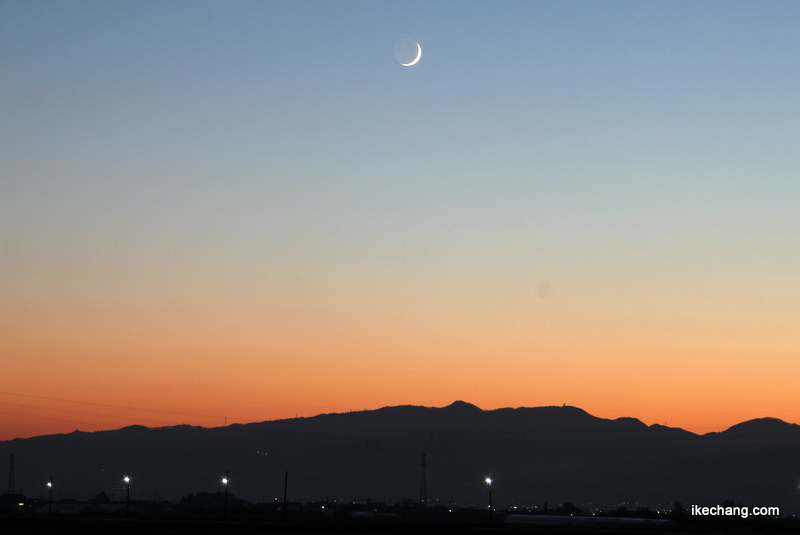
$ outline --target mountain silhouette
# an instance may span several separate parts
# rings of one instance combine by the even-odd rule
[[[222,475],[229,473],[231,493],[255,502],[282,500],[284,473],[289,472],[289,500],[419,501],[422,453],[426,454],[428,504],[486,507],[487,499],[486,477],[493,478],[493,505],[500,507],[517,504],[540,505],[547,500],[553,506],[567,501],[600,509],[642,506],[667,509],[678,499],[685,504],[715,505],[730,500],[750,506],[779,506],[785,514],[799,512],[797,483],[800,478],[800,426],[768,417],[741,423],[722,432],[700,435],[677,428],[645,424],[634,418],[603,419],[575,407],[508,408],[486,411],[461,400],[445,407],[396,406],[372,410],[213,428],[182,426],[155,428],[132,426],[112,431],[41,436],[0,442],[0,459],[16,454],[16,490],[30,496],[43,495],[51,474],[59,496],[85,500],[103,491],[120,499],[124,494],[123,476],[131,475],[131,497],[149,499],[178,499],[189,493],[220,491]]]

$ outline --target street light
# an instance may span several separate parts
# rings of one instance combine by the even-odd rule
[[[49,489],[49,514],[52,514],[52,478],[53,480],[52,475],[50,479],[50,480],[47,484],[47,485]]]
[[[484,480],[488,486],[489,492],[489,525],[493,524],[492,523],[492,479],[488,477]]]
[[[129,476],[125,476],[124,479],[125,484],[126,482],[126,518],[129,517],[130,487],[130,481],[131,481]]]
[[[222,483],[224,486],[225,491],[224,500],[223,516],[223,520],[226,520],[227,507],[228,491],[228,471],[226,471],[226,476],[222,479]]]

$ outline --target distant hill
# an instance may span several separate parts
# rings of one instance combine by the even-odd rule
[[[406,406],[214,428],[183,426],[152,428],[134,426],[112,431],[43,436],[0,442],[0,460],[16,455],[16,490],[30,496],[46,496],[46,483],[53,475],[55,496],[82,499],[104,492],[119,499],[124,496],[123,475],[131,474],[131,497],[149,499],[177,499],[189,493],[221,491],[220,479],[228,470],[232,493],[251,501],[282,499],[284,472],[289,471],[289,500],[328,500],[419,501],[422,452],[427,456],[427,493],[430,504],[487,505],[486,476],[493,477],[493,503],[499,507],[516,504],[555,505],[567,501],[599,507],[669,507],[676,499],[688,504],[714,505],[730,500],[752,506],[779,506],[784,513],[800,513],[800,426],[769,418],[743,422],[723,432],[701,435],[660,425],[648,426],[635,418],[603,419],[571,406],[483,410],[460,400],[444,408]]]

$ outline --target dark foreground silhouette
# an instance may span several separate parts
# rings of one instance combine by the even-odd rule
[[[434,515],[409,514],[398,517],[357,517],[347,516],[328,518],[294,515],[285,520],[272,516],[255,517],[246,515],[227,520],[197,519],[183,517],[169,518],[135,518],[76,516],[40,516],[0,515],[4,535],[23,535],[48,533],[71,534],[87,534],[112,533],[116,534],[145,533],[149,535],[282,533],[291,534],[356,534],[360,535],[425,534],[537,533],[559,535],[580,535],[621,533],[634,535],[752,533],[775,534],[797,534],[800,524],[796,519],[765,519],[737,522],[730,519],[699,519],[681,515],[650,522],[621,522],[626,519],[603,517],[608,522],[582,523],[569,522],[570,517],[549,516],[549,520],[563,518],[565,522],[550,521],[533,524],[519,524],[508,522],[515,516],[497,515],[489,525],[485,511],[463,511],[456,517],[444,518]]]
[[[128,490],[122,478],[130,475],[130,499],[143,503],[177,502],[190,494],[228,492],[230,498],[263,505],[282,503],[285,489],[291,502],[341,504],[382,502],[392,505],[409,505],[424,501],[429,506],[485,509],[491,498],[498,511],[514,507],[533,512],[544,512],[546,501],[553,509],[568,503],[594,514],[622,508],[667,513],[679,500],[688,511],[692,505],[713,506],[728,502],[753,507],[778,507],[781,515],[800,513],[800,426],[768,418],[745,422],[720,433],[699,435],[675,428],[645,424],[633,418],[601,419],[573,406],[483,410],[462,401],[443,408],[404,406],[216,428],[180,426],[153,429],[135,426],[113,431],[44,436],[0,442],[0,460],[16,454],[16,491],[30,498],[49,499],[47,483],[53,477],[53,500],[85,502],[104,492],[111,502],[122,503]],[[230,481],[226,488],[221,482],[227,471]],[[492,478],[491,489],[484,480]]]

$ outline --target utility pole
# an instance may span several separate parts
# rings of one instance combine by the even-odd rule
[[[489,524],[491,527],[492,521],[492,508],[493,510],[492,501],[492,479],[487,477],[485,480],[488,486],[489,496]]]
[[[286,471],[285,474],[284,486],[283,507],[283,512],[282,510],[283,518],[283,522],[287,521],[286,520],[287,499],[288,479],[288,471]]]
[[[129,476],[125,476],[124,481],[126,484],[126,518],[130,517],[129,516],[130,493],[130,478]]]
[[[426,454],[422,452],[421,457],[421,470],[420,493],[420,507],[426,507],[428,499],[427,494],[426,464]]]

